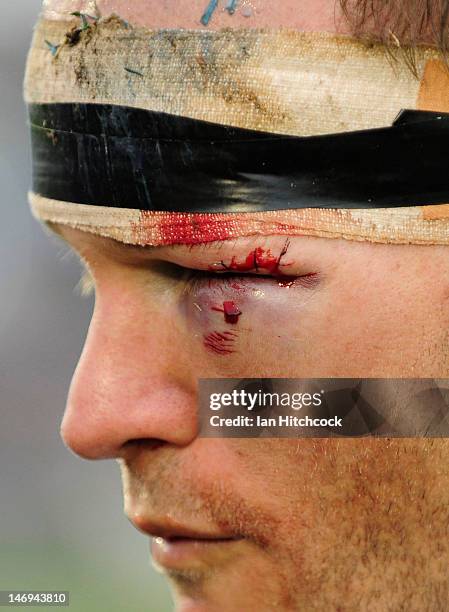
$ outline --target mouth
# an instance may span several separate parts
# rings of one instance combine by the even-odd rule
[[[166,539],[158,537],[152,539],[151,548],[151,552],[153,561],[157,568],[170,571],[179,571],[187,569],[198,569],[202,567],[216,565],[225,561],[231,554],[235,553],[235,546],[242,539],[228,538],[201,539],[183,538]]]
[[[227,558],[233,551],[236,544],[241,541],[241,537],[213,530],[198,530],[171,520],[151,520],[140,517],[133,517],[132,522],[138,530],[152,537],[151,552],[155,565],[160,569],[172,571],[197,568],[201,566],[214,564]]]

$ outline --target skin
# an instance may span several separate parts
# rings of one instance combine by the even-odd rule
[[[196,390],[199,377],[449,377],[449,260],[446,247],[383,246],[313,238],[292,238],[283,262],[283,271],[296,276],[316,275],[313,286],[280,287],[276,279],[247,275],[235,280],[243,289],[233,289],[217,272],[210,283],[198,280],[189,269],[207,270],[219,262],[243,261],[257,246],[279,256],[286,238],[242,239],[200,247],[133,248],[62,226],[55,228],[85,261],[95,282],[96,306],[85,347],[72,383],[61,433],[68,447],[87,459],[117,458],[122,470],[126,514],[138,528],[163,538],[181,527],[208,537],[232,538],[185,560],[165,562],[164,569],[173,586],[178,611],[190,612],[250,610],[267,611],[446,611],[448,606],[449,444],[447,440],[367,439],[238,440],[198,438],[196,415]],[[296,2],[288,0],[275,13],[260,1],[251,27],[286,24],[313,29],[330,29],[331,2],[305,2],[299,18]],[[149,1],[128,3],[102,3],[101,10],[123,8],[122,17],[153,27],[165,27],[167,20],[202,13],[204,2],[165,2],[148,9]],[[223,314],[211,308],[228,300],[236,301],[241,309],[234,354],[216,355],[204,345],[204,335],[216,329],[228,329]],[[222,15],[215,25],[247,25]],[[67,2],[53,2],[46,8],[66,11]]]
[[[220,5],[215,12],[208,28],[215,29],[226,27],[279,27],[286,26],[305,31],[334,31],[337,27],[340,32],[348,31],[339,11],[334,9],[333,3],[328,0],[307,0],[303,2],[300,11],[294,1],[284,2],[282,8],[269,0],[246,1],[232,17],[224,10],[225,4]],[[114,13],[137,25],[159,28],[183,28],[200,29],[205,27],[199,21],[209,1],[201,0],[164,0],[160,2],[145,2],[141,0],[126,2],[122,0],[97,0],[96,4],[99,11],[104,16]],[[44,0],[44,15],[51,19],[67,19],[67,14],[74,11],[92,13],[94,5],[91,0]],[[245,17],[241,10],[246,5],[253,9],[252,17]]]

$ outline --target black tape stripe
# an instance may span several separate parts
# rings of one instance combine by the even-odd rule
[[[29,106],[33,150],[34,192],[48,198],[75,203],[159,211],[200,212],[243,212],[303,208],[380,208],[449,203],[449,114],[418,111],[402,111],[392,127],[313,137],[295,137],[230,127],[163,113],[112,105],[80,104],[52,104]]]

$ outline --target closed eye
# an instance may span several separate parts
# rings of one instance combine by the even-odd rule
[[[278,287],[283,289],[287,288],[298,287],[311,290],[317,288],[321,281],[321,275],[317,272],[294,276],[278,276],[246,273],[238,274],[229,272],[219,273],[200,271],[191,271],[185,291],[194,291],[202,288],[219,289],[223,290],[232,289],[237,291],[242,290],[249,286],[253,286],[257,285]]]

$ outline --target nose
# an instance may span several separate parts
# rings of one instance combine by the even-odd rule
[[[61,434],[67,446],[77,454],[88,459],[98,459],[119,457],[124,446],[128,441],[145,439],[184,447],[194,440],[197,434],[197,428],[195,378],[191,376],[190,366],[183,362],[182,352],[173,339],[177,334],[175,318],[168,313],[145,309],[143,305],[134,303],[128,294],[127,299],[119,298],[105,300],[98,296],[96,306],[83,353],[72,381],[61,429]]]

